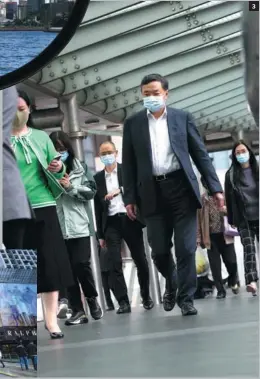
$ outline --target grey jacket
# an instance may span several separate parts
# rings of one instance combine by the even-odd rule
[[[15,87],[11,87],[3,90],[3,221],[7,221],[19,219],[31,219],[32,215],[31,211],[25,190],[11,145],[10,141],[11,135],[12,124],[17,107],[17,92]]]
[[[91,205],[90,199],[91,201],[96,193],[96,185],[92,175],[87,168],[82,165],[78,159],[74,159],[73,169],[69,175],[71,186],[67,191],[67,193],[62,195],[57,201],[57,211],[60,224],[64,239],[83,238],[81,237],[93,236],[95,232],[94,227]]]

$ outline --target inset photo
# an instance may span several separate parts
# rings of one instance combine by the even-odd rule
[[[0,377],[37,377],[37,258],[36,251],[32,250],[0,250]]]

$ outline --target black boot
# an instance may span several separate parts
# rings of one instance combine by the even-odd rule
[[[123,301],[121,301],[119,305],[119,307],[116,313],[118,314],[122,314],[131,313],[131,308],[129,302]]]
[[[217,293],[216,299],[222,299],[226,298],[226,292],[223,288],[221,291],[220,289]]]
[[[102,318],[103,316],[103,312],[100,306],[95,297],[91,297],[93,298],[87,298],[87,302],[89,307],[90,313],[91,315],[94,320],[98,320]]]

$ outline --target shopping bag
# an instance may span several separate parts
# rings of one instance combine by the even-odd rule
[[[208,274],[209,270],[209,263],[207,255],[207,250],[200,247],[198,247],[196,251],[196,269],[197,275],[198,277],[205,276]]]
[[[224,220],[224,233],[226,236],[233,237],[239,236],[238,230],[236,228],[232,228],[230,224],[229,226],[228,219],[225,215]]]

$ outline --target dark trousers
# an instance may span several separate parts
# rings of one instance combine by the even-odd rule
[[[68,293],[67,289],[64,288],[60,290],[59,293],[59,301],[61,301],[63,299],[67,299],[68,301]]]
[[[113,302],[111,296],[111,290],[113,293],[113,284],[110,280],[114,277],[111,277],[110,271],[102,271],[101,274],[103,288],[106,301],[107,307],[113,307]]]
[[[24,249],[24,242],[25,234],[27,226],[30,221],[26,219],[21,219],[17,220],[12,220],[3,222],[3,242],[5,246],[5,248],[11,250],[20,249]]]
[[[24,365],[27,371],[29,368],[28,362],[28,358],[25,356],[21,356],[23,357],[19,357],[21,368],[23,370]]]
[[[208,252],[208,256],[210,267],[214,281],[216,287],[218,291],[224,290],[223,283],[221,265],[221,256],[226,267],[227,271],[229,275],[229,282],[232,287],[237,283],[238,279],[237,264],[236,254],[234,244],[226,244],[223,233],[210,234],[211,245],[211,249],[206,252]]]
[[[0,359],[0,364],[1,362],[3,369],[5,366],[3,360],[4,359]]]
[[[68,295],[68,300],[73,312],[81,311],[84,309],[81,298],[81,293],[79,283],[86,298],[90,298],[99,296],[96,289],[90,262],[91,256],[91,250],[90,237],[85,237],[81,238],[77,238],[68,240],[65,241],[67,248],[73,273],[75,284],[67,289]]]
[[[258,277],[256,257],[255,237],[259,243],[259,220],[256,221],[250,221],[241,225],[238,229],[244,250],[244,258],[245,278],[246,284],[250,284],[252,282],[258,282]]]
[[[137,272],[141,295],[143,299],[147,299],[149,295],[149,269],[144,247],[143,234],[141,224],[137,221],[132,221],[125,215],[108,216],[107,226],[105,232],[105,240],[111,264],[111,268],[110,272],[113,291],[118,302],[124,301],[128,301],[127,288],[123,273],[121,250],[122,239],[124,240],[128,246],[133,260],[137,268]]]
[[[33,368],[34,366],[34,370],[37,371],[37,356],[35,355],[36,356],[31,356],[30,358],[32,362]]]
[[[178,288],[177,302],[180,307],[185,303],[193,303],[194,296],[197,287],[196,266],[195,262],[196,242],[197,215],[196,202],[184,173],[182,170],[177,170],[172,177],[161,181],[155,181],[156,190],[157,212],[152,216],[146,218],[148,240],[152,250],[152,258],[159,272],[163,275],[166,280],[166,290],[169,292],[176,292]],[[171,251],[173,231],[174,231],[174,238],[175,252],[177,264],[177,272]]]

